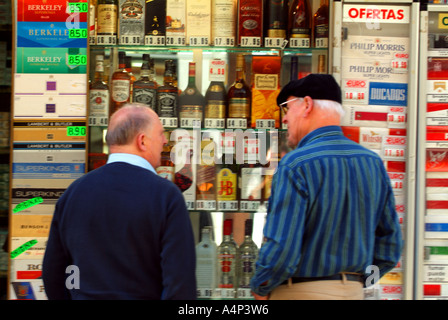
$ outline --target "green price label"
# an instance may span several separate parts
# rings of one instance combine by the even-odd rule
[[[73,39],[74,37],[75,39],[82,38],[87,38],[88,34],[87,29],[85,28],[81,29],[77,29],[71,28],[73,29],[69,29],[69,38]]]
[[[87,65],[87,55],[68,55],[68,65]]]
[[[69,8],[69,12],[71,13],[78,12],[88,12],[88,3],[86,2],[81,2],[79,3],[68,3]]]
[[[67,136],[86,136],[86,127],[84,126],[69,126],[71,127],[67,127]]]

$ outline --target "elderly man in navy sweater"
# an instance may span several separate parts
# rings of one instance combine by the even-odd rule
[[[192,227],[182,194],[175,184],[158,176],[154,170],[160,163],[163,145],[167,142],[157,114],[149,108],[131,103],[121,108],[112,115],[106,138],[110,152],[107,164],[90,172],[71,184],[56,205],[43,264],[43,280],[48,299],[144,299],[148,300],[169,299],[196,299],[195,268],[195,251]]]

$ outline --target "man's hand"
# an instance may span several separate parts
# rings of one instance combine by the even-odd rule
[[[258,300],[268,300],[269,295],[265,296],[261,296],[257,294],[252,291],[251,293],[257,301]]]

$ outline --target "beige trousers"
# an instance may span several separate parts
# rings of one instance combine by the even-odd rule
[[[281,285],[273,290],[269,296],[269,300],[364,300],[363,284],[361,282],[353,281],[347,281],[344,276],[344,280],[312,281],[307,282],[293,283],[289,279],[288,284]]]

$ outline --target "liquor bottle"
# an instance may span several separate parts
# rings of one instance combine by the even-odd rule
[[[262,200],[263,183],[262,166],[260,163],[253,162],[245,159],[243,164],[240,165],[239,183],[240,195],[240,201],[248,202],[247,201],[261,202]],[[245,205],[241,203],[241,209],[251,209],[251,207],[245,207]]]
[[[266,25],[266,37],[273,38],[286,38],[287,22],[288,0],[268,0],[266,3],[267,10],[267,14],[265,17],[267,18]]]
[[[290,38],[302,38],[305,42],[300,45],[302,47],[309,47],[311,38],[311,23],[312,23],[310,7],[308,0],[293,0],[289,7],[288,22],[288,30]]]
[[[180,155],[178,154],[174,154],[175,174],[174,181],[182,193],[186,202],[188,209],[195,209],[196,193],[196,173],[195,166],[193,166],[193,149],[188,149],[185,153]]]
[[[299,68],[298,61],[298,56],[291,56],[290,71],[290,76],[289,80],[291,81],[299,79],[298,78],[298,66]],[[281,119],[282,119],[286,116],[282,108],[280,111],[281,115]],[[282,122],[282,129],[287,129],[287,125]]]
[[[119,0],[118,30],[119,40],[119,44],[130,45],[144,45],[145,23],[145,0]]]
[[[227,92],[224,84],[225,76],[225,62],[221,60],[216,59],[211,61],[210,76],[210,84],[205,94],[204,124],[204,128],[225,128],[225,120],[227,109]]]
[[[179,115],[180,127],[190,128],[195,127],[201,128],[203,121],[203,112],[205,104],[205,99],[201,92],[198,89],[196,85],[196,66],[195,62],[189,62],[189,73],[188,84],[186,88],[179,96]]]
[[[111,111],[114,112],[120,108],[123,105],[130,102],[131,78],[130,74],[126,70],[125,52],[122,51],[118,52],[119,64],[119,69],[113,73],[111,83],[111,96],[112,100]]]
[[[243,243],[240,246],[238,250],[238,259],[239,269],[238,267],[239,288],[250,288],[250,282],[255,272],[255,264],[258,257],[258,248],[252,238],[253,220],[248,218],[245,222],[245,234]]]
[[[125,70],[130,76],[130,99],[132,102],[133,94],[133,86],[135,81],[137,80],[132,70],[132,57],[130,56],[125,56]]]
[[[89,126],[107,126],[108,122],[109,114],[110,101],[109,88],[107,84],[103,79],[104,75],[104,64],[103,66],[104,59],[104,55],[96,55],[96,64],[94,80],[90,85],[89,96]]]
[[[238,8],[238,45],[242,45],[261,46],[261,39],[263,35],[263,14],[264,10],[263,5],[263,0],[240,0]]]
[[[146,8],[145,16],[146,14],[145,23],[145,36],[165,36],[166,22],[166,0],[152,0],[150,1],[146,1]]]
[[[211,0],[212,6],[211,5],[212,11],[211,20],[211,37],[212,43],[216,46],[224,45],[225,46],[235,46],[236,26],[236,7],[237,1],[231,0]]]
[[[245,81],[245,64],[244,55],[238,53],[236,60],[236,78],[234,82],[230,87],[228,91],[228,111],[227,128],[238,128],[245,129],[251,127],[251,90]]]
[[[280,127],[280,113],[279,108],[276,102],[276,99],[280,91],[280,81],[281,57],[277,56],[253,56],[252,61],[252,75],[253,79],[252,84],[252,98],[251,123],[252,127],[259,129],[271,129]]]
[[[118,0],[98,0],[97,5],[97,36],[112,36],[116,38],[117,34]]]
[[[314,36],[314,47],[319,48],[328,48],[329,28],[329,9],[327,0],[321,0],[320,5],[313,18]]]
[[[167,39],[167,45],[181,45],[185,44],[186,28],[185,24],[186,20],[186,0],[167,0],[166,34],[167,38],[170,38],[171,40]]]
[[[234,156],[234,152],[223,154],[220,163],[216,165],[216,174],[217,196],[217,202],[218,210],[238,210],[238,165]]]
[[[178,115],[178,88],[173,84],[174,78],[174,60],[165,60],[165,70],[163,80],[163,85],[157,88],[157,112],[160,118],[173,118],[177,119]]]
[[[211,0],[186,0],[186,10],[187,14],[186,19],[186,43],[190,45],[203,45],[207,46],[210,45],[211,29]]]
[[[317,73],[324,74],[328,73],[327,72],[326,67],[326,56],[324,55],[319,55],[318,58],[318,68]]]
[[[237,247],[233,239],[232,234],[232,227],[233,221],[230,219],[225,219],[223,227],[223,241],[218,247],[218,288],[224,288],[229,289],[236,288],[237,284]]]
[[[157,84],[153,79],[151,73],[150,63],[151,63],[149,54],[143,54],[143,60],[140,72],[140,78],[134,82],[133,87],[133,102],[141,103],[147,105],[156,112],[157,106]]]
[[[216,210],[216,173],[214,156],[215,152],[215,144],[213,140],[204,136],[200,143],[200,147],[201,153],[200,162],[197,166],[196,175],[196,209],[201,209]]]
[[[196,246],[196,273],[197,289],[215,289],[217,286],[217,246],[212,239],[212,227],[206,225],[201,231],[201,238],[200,242]],[[210,297],[212,293],[204,295]]]
[[[174,182],[175,171],[175,167],[173,161],[171,160],[171,156],[172,144],[168,143],[163,146],[163,149],[161,159],[161,165],[158,167],[156,169],[157,174],[163,178],[164,178],[170,181]]]

